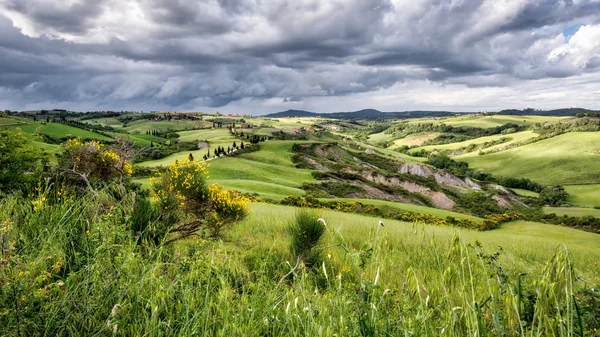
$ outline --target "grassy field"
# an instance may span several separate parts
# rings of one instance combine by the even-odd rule
[[[97,133],[58,123],[52,123],[44,124],[36,122],[18,125],[12,125],[7,127],[12,129],[19,128],[24,132],[30,134],[38,133],[41,134],[45,134],[49,136],[58,138],[69,137],[79,137],[83,139],[94,139],[108,141],[112,139]]]
[[[37,189],[30,195],[10,195],[0,198],[0,242],[9,242],[0,252],[7,263],[0,271],[0,336],[77,335],[109,336],[200,335],[229,336],[543,336],[593,336],[595,303],[583,294],[600,283],[600,235],[558,226],[518,221],[504,224],[498,229],[486,232],[388,220],[380,227],[379,218],[317,209],[304,218],[314,231],[324,231],[311,250],[314,261],[290,248],[308,242],[308,230],[293,235],[290,224],[299,224],[296,207],[250,203],[251,213],[243,220],[228,226],[217,239],[200,235],[169,243],[161,227],[164,208],[114,185],[98,192],[63,198],[59,191]],[[234,158],[221,158],[211,163],[210,174],[228,180],[269,182],[280,187],[301,183],[304,170],[296,170],[284,159],[290,156],[292,142],[266,142],[261,151]],[[273,161],[268,153],[283,159]],[[318,217],[323,218],[327,225],[321,226]],[[181,225],[190,218],[181,217]]]
[[[435,138],[441,134],[439,133],[419,133],[413,134],[407,136],[403,138],[394,140],[394,144],[390,147],[393,148],[400,147],[405,145],[408,146],[418,146],[422,145],[426,141],[431,140]]]
[[[84,120],[81,121],[87,123],[94,125],[94,124],[99,125],[110,126],[114,128],[122,128],[123,124],[124,123],[120,121],[115,117],[108,117],[104,118],[99,118]]]
[[[226,189],[237,190],[247,193],[257,193],[263,198],[280,200],[290,195],[303,195],[305,191],[299,188],[305,182],[315,182],[310,170],[296,168],[291,160],[292,154],[291,148],[295,141],[267,141],[260,144],[261,150],[232,157],[226,156],[209,161],[209,182],[223,185]],[[135,166],[144,167],[166,166],[176,159],[182,159],[188,156],[190,152],[181,152],[158,160],[139,163]],[[201,158],[207,149],[191,151],[195,158]],[[145,187],[149,187],[147,179],[140,179],[137,181]]]
[[[158,131],[174,131],[191,130],[195,128],[202,128],[209,127],[213,124],[207,121],[199,120],[182,120],[160,121],[156,121],[143,119],[128,123],[124,129],[131,133],[138,133],[143,134],[147,131],[155,130]]]
[[[315,182],[309,170],[295,168],[291,160],[292,153],[291,148],[294,142],[284,142],[268,141],[260,144],[262,150],[241,155],[237,157],[225,157],[210,161],[209,172],[210,181],[220,184],[229,189],[239,189],[245,192],[252,192],[257,193],[262,197],[276,199],[281,199],[291,194],[296,195],[304,194],[303,190],[299,189],[303,182]]]
[[[565,186],[565,190],[571,195],[568,197],[567,202],[574,205],[588,207],[600,206],[600,184],[590,185],[571,185]]]
[[[523,116],[501,115],[480,116],[468,115],[467,116],[451,117],[414,119],[410,120],[410,123],[442,123],[457,127],[470,127],[489,128],[503,125],[509,123],[514,123],[520,125],[531,125],[537,123],[562,120],[569,117],[536,116]]]
[[[506,142],[484,149],[484,151],[488,151],[495,148],[505,147],[511,144],[523,141],[528,139],[533,138],[539,135],[531,131],[524,131],[511,134],[503,135],[496,135],[477,138],[461,142],[452,143],[448,144],[436,145],[422,146],[410,151],[412,152],[417,151],[423,149],[429,152],[436,150],[444,151],[447,150],[452,151],[467,147],[472,144],[479,145],[488,142],[496,141],[502,138],[509,138],[510,140]]]
[[[394,140],[394,138],[393,134],[389,133],[385,133],[385,131],[383,132],[377,133],[369,135],[368,138],[369,141],[374,143],[383,142],[388,142]]]
[[[544,212],[549,214],[551,213],[555,213],[560,216],[565,215],[576,217],[582,217],[587,216],[600,217],[600,209],[589,208],[573,207],[544,207]]]
[[[204,129],[198,130],[184,131],[178,132],[180,141],[206,141],[229,140],[233,141],[234,137],[232,136],[230,131],[226,128],[216,128],[214,129]]]
[[[413,224],[392,220],[385,220],[384,236],[390,251],[386,254],[393,254],[387,258],[396,261],[384,269],[390,278],[398,270],[404,270],[400,265],[409,264],[411,255],[406,256],[406,247],[410,245],[410,241],[420,237],[414,233],[423,230],[433,235],[442,247],[447,246],[456,232],[465,242],[473,243],[477,240],[490,250],[496,250],[499,246],[503,248],[502,263],[511,269],[537,269],[563,245],[569,250],[580,272],[598,282],[600,281],[600,235],[559,226],[520,221],[503,224],[500,229],[484,232],[446,227],[419,225],[415,228]],[[231,235],[236,236],[255,236],[255,240],[260,241],[270,238],[268,245],[277,245],[280,240],[272,240],[273,233],[280,235],[279,239],[284,241],[286,236],[283,226],[294,216],[294,208],[285,206],[262,204],[252,204],[253,216],[239,225]],[[379,219],[370,217],[324,210],[319,213],[333,229],[341,226],[340,231],[347,242],[353,243],[356,249],[369,235],[369,231],[375,227]]]
[[[596,167],[600,159],[598,152],[600,141],[600,133],[592,132],[572,132],[523,146],[495,153],[484,155],[478,155],[474,153],[468,153],[458,158],[469,163],[470,167],[483,170],[501,176],[525,177],[546,184],[577,184],[596,183],[600,182],[600,171],[591,168]]]
[[[5,126],[19,124],[23,123],[22,121],[12,118],[0,117],[0,127],[3,126]]]
[[[539,193],[527,190],[515,188],[511,188],[512,191],[516,194],[520,196],[531,197],[539,197]]]

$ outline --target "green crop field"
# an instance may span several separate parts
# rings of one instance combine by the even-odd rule
[[[439,133],[419,133],[415,134],[412,134],[402,138],[394,140],[394,144],[390,147],[393,148],[400,147],[405,145],[408,146],[420,146],[426,141],[431,140],[435,138],[441,134]]]
[[[131,133],[145,134],[146,131],[153,131],[151,130],[160,131],[174,131],[191,130],[197,128],[202,128],[209,127],[213,124],[207,121],[199,120],[183,120],[161,121],[156,121],[143,119],[128,123],[124,129]]]
[[[460,160],[466,161],[472,167],[498,175],[529,178],[544,184],[575,184],[596,183],[600,182],[600,171],[590,168],[597,167],[600,157],[598,150],[600,142],[600,132],[571,132],[523,146],[491,154],[479,155],[472,153],[460,156]]]
[[[207,129],[184,131],[178,132],[180,141],[207,141],[226,140],[232,140],[233,142],[234,138],[228,128],[216,128],[214,129]]]
[[[383,142],[388,142],[394,140],[394,138],[393,134],[389,133],[385,133],[385,131],[383,132],[377,133],[369,135],[368,138],[369,141],[374,143]]]
[[[271,141],[260,144],[261,150],[241,155],[237,157],[223,157],[209,162],[209,174],[211,182],[221,184],[227,188],[234,189],[238,187],[247,192],[254,192],[264,197],[280,199],[292,194],[300,195],[305,192],[298,188],[305,182],[315,182],[309,170],[295,168],[290,159],[292,155],[291,148],[294,142],[279,142]]]
[[[590,185],[571,185],[565,186],[565,190],[569,193],[569,198],[568,196],[567,202],[574,205],[588,207],[600,206],[600,184],[594,184]]]
[[[512,123],[520,125],[531,125],[537,123],[556,121],[562,120],[569,117],[537,116],[522,116],[500,115],[479,116],[473,115],[466,115],[468,116],[417,119],[410,120],[410,123],[441,123],[457,127],[469,127],[490,128],[503,125],[508,123]]]
[[[600,209],[589,208],[573,207],[544,207],[544,212],[549,214],[550,213],[554,213],[560,216],[565,215],[576,217],[582,217],[587,216],[600,217]]]
[[[10,118],[0,117],[0,127],[5,126],[18,124],[22,124],[23,122],[19,120],[12,118]]]
[[[114,128],[122,128],[123,122],[119,121],[117,118],[113,117],[108,117],[104,118],[97,118],[93,119],[83,120],[81,121],[83,122],[91,124],[95,124],[107,126],[110,126]]]
[[[512,144],[524,141],[533,138],[537,137],[538,135],[532,131],[524,131],[515,133],[503,135],[496,135],[477,138],[466,141],[447,144],[439,145],[432,145],[419,147],[410,151],[412,152],[417,151],[423,149],[429,152],[436,150],[442,151],[447,150],[451,151],[456,150],[467,147],[472,144],[477,145],[483,144],[487,142],[497,141],[503,138],[509,138],[509,140],[503,143],[484,149],[484,151],[489,151],[493,149],[506,147]]]
[[[539,197],[539,193],[527,190],[515,188],[511,188],[512,191],[516,194],[520,196],[531,197]]]
[[[71,137],[79,137],[83,139],[92,139],[109,141],[112,139],[105,136],[94,132],[58,123],[53,123],[43,124],[39,122],[34,122],[32,123],[17,125],[12,125],[8,127],[12,129],[19,128],[24,132],[30,134],[38,133],[41,134],[45,134],[49,136],[58,138]]]

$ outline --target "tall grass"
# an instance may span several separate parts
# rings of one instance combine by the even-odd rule
[[[450,241],[437,237],[420,224],[412,224],[412,231],[399,238],[375,221],[349,234],[330,213],[323,214],[328,225],[319,241],[321,261],[295,270],[293,281],[278,284],[281,277],[290,271],[297,251],[290,252],[290,235],[285,225],[295,216],[278,209],[272,214],[257,214],[241,223],[220,241],[194,239],[157,247],[140,242],[141,219],[133,219],[134,196],[104,192],[77,198],[58,196],[56,190],[45,190],[28,197],[17,195],[0,200],[0,336],[80,335],[163,336],[167,335],[268,336],[593,336],[597,323],[593,321],[594,307],[582,291],[592,287],[579,277],[568,249],[562,247],[540,268],[533,264],[526,270],[517,270],[503,263],[503,251],[466,241],[456,234]]]

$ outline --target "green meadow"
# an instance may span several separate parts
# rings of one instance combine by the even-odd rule
[[[447,144],[422,146],[410,151],[425,150],[429,152],[436,150],[445,151],[452,151],[467,147],[470,145],[481,145],[488,142],[498,141],[503,138],[508,138],[508,141],[483,149],[483,151],[488,151],[509,146],[512,144],[518,143],[539,136],[532,131],[523,131],[515,133],[503,135],[496,135],[476,138],[471,140]]]
[[[490,128],[503,125],[508,123],[512,123],[520,125],[531,125],[536,123],[540,123],[558,121],[568,118],[568,117],[536,116],[522,116],[500,115],[466,115],[466,116],[434,118],[415,119],[410,121],[410,123],[442,123],[457,127],[467,127]]]
[[[93,139],[106,141],[110,141],[112,139],[105,136],[94,132],[58,123],[51,123],[43,124],[40,122],[28,122],[30,123],[7,126],[11,129],[19,128],[24,132],[30,134],[45,134],[49,136],[58,138],[71,137],[79,137],[83,139]]]
[[[600,217],[600,209],[589,208],[575,207],[544,207],[544,213],[554,213],[560,216],[566,215],[571,216],[578,217],[591,216],[596,217]]]
[[[565,190],[569,193],[569,197],[566,201],[575,205],[589,207],[600,206],[600,184],[592,184],[590,185],[569,185],[565,186]]]
[[[598,151],[600,140],[600,133],[594,132],[571,132],[530,144],[490,154],[482,155],[475,153],[470,153],[459,157],[460,160],[468,162],[470,166],[497,175],[529,178],[544,184],[579,184],[596,183],[600,181],[600,172],[591,168],[596,166],[600,158]]]

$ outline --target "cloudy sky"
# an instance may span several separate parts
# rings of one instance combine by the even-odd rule
[[[470,111],[531,107],[535,108],[580,107],[600,109],[600,0],[0,0],[0,109],[63,108],[77,110],[131,110],[212,111],[261,114],[289,109],[302,109],[323,112],[374,108],[387,111],[399,111],[416,109]]]

